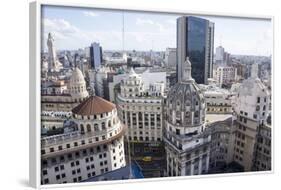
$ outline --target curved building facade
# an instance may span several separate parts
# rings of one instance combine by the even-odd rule
[[[73,116],[73,120],[76,124],[74,128],[62,134],[41,138],[41,159],[42,157],[41,174],[42,184],[65,183],[78,182],[87,179],[91,177],[100,175],[110,171],[126,166],[124,150],[124,139],[125,128],[118,118],[115,104],[114,104],[96,96],[90,96],[72,110]]]

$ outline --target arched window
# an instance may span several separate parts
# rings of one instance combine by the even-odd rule
[[[83,124],[80,125],[80,130],[83,135],[85,132]]]
[[[91,132],[91,128],[90,124],[87,124],[87,132]]]
[[[105,122],[102,122],[102,130],[105,130],[106,129]]]
[[[97,123],[95,123],[94,126],[94,131],[99,131],[99,127]]]
[[[260,110],[260,106],[256,106],[256,111],[259,111]]]

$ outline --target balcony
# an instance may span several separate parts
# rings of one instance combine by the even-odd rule
[[[81,149],[87,148],[104,144],[110,143],[115,140],[123,136],[127,128],[126,126],[122,125],[121,126],[112,130],[113,131],[117,130],[117,134],[113,133],[112,137],[102,139],[101,133],[103,135],[106,133],[102,132],[99,133],[95,132],[83,134],[82,134],[78,131],[66,134],[43,138],[41,141],[41,150],[45,150],[53,149],[53,151],[49,151],[42,154],[41,158],[46,158],[64,154]],[[64,147],[60,149],[57,147],[60,145],[64,145]],[[98,141],[95,140],[96,137],[100,137]],[[68,148],[67,146],[65,147],[66,143],[70,143],[69,144]],[[76,145],[75,145],[74,141],[80,143]]]

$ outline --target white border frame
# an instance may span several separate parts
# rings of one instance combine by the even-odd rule
[[[241,176],[267,174],[274,174],[275,159],[274,158],[274,149],[275,145],[274,140],[275,135],[274,131],[275,123],[274,119],[275,114],[274,97],[274,54],[274,16],[264,15],[257,15],[222,13],[205,12],[173,9],[164,9],[166,10],[152,8],[136,7],[112,6],[90,3],[76,3],[63,1],[38,0],[30,3],[29,12],[29,18],[30,22],[29,31],[29,43],[30,49],[29,53],[30,65],[29,72],[30,70],[30,76],[29,80],[30,88],[29,104],[30,108],[29,113],[29,136],[30,134],[29,143],[29,185],[38,189],[43,189],[63,187],[74,187],[85,186],[128,183],[174,180],[195,179],[201,178],[224,177]],[[59,184],[41,185],[41,176],[40,167],[41,161],[40,128],[37,126],[41,126],[41,96],[40,92],[41,74],[41,64],[39,64],[41,59],[41,7],[45,5],[49,6],[75,7],[76,8],[91,8],[105,10],[120,11],[124,10],[130,12],[135,12],[167,14],[179,14],[201,16],[226,17],[230,18],[253,19],[271,20],[272,28],[272,37],[273,43],[271,68],[272,70],[272,132],[271,163],[272,167],[271,171],[244,172],[236,173],[213,174],[190,176],[168,177],[123,180],[101,181],[95,182],[75,183]]]

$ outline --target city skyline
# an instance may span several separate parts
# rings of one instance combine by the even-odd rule
[[[123,15],[121,11],[89,9],[90,8],[83,8],[43,6],[42,9],[42,34],[44,52],[47,49],[45,41],[50,31],[54,36],[57,50],[74,50],[87,47],[93,42],[99,42],[104,50],[128,50],[147,51],[151,50],[158,51],[164,51],[169,47],[176,47],[176,20],[182,14],[169,14],[134,12],[124,12],[124,46],[123,48],[122,31]],[[226,50],[232,54],[249,55],[255,55],[270,56],[272,53],[272,28],[270,20],[254,19],[205,16],[197,16],[209,20],[215,23],[215,28],[214,47],[222,45]]]

